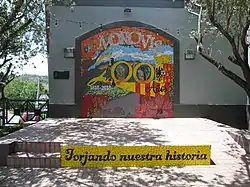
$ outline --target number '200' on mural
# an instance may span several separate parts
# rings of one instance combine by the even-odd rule
[[[166,38],[156,33],[149,30],[135,27],[121,26],[123,27],[108,29],[81,41],[81,54],[82,58],[81,65],[81,75],[85,82],[83,86],[82,113],[82,117],[131,117],[144,118],[159,117],[173,117],[172,105],[174,70],[174,49],[173,42]]]

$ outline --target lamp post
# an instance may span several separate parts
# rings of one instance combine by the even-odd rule
[[[194,15],[198,17],[198,36],[197,49],[197,53],[199,53],[199,48],[201,44],[201,24],[202,10],[202,6],[199,4],[195,3],[194,5],[198,7],[199,7],[199,13],[194,12],[190,10],[187,11]]]

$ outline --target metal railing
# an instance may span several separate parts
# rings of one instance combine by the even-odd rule
[[[3,126],[7,125],[24,124],[29,122],[31,123],[35,123],[44,119],[48,117],[48,114],[49,100],[36,100],[26,99],[22,100],[20,99],[15,100],[5,98],[0,101],[0,107],[1,105],[0,112],[0,125]]]

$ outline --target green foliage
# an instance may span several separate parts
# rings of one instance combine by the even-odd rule
[[[12,133],[25,127],[23,126],[25,125],[17,124],[13,126],[1,126],[0,129],[0,137],[4,136],[10,133]]]
[[[25,64],[26,66],[29,59],[35,56],[39,53],[46,54],[46,23],[48,19],[49,13],[49,8],[52,2],[51,0],[1,0],[0,3],[0,81],[8,84],[14,77],[16,72],[13,70],[17,68],[23,69],[22,68]],[[58,0],[63,2],[63,3],[68,6],[73,2],[70,0]]]
[[[35,82],[29,81],[25,81],[19,78],[16,78],[10,83],[6,86],[4,91],[5,93],[5,97],[9,99],[30,99],[35,100],[36,98],[37,87],[37,83]],[[45,93],[46,89],[46,85],[45,87],[44,84],[40,84],[40,92],[41,94]]]
[[[1,128],[0,129],[0,133],[5,132],[13,132],[19,130],[23,128],[23,125],[19,124],[15,125],[11,127],[8,127],[4,126]]]
[[[37,84],[37,80],[39,79],[40,81],[40,85],[41,91],[40,89],[41,94],[49,94],[49,89],[48,76],[33,75],[29,74],[23,74],[25,75],[20,75],[19,78],[20,79],[26,82],[33,82]]]
[[[29,0],[25,1],[15,0],[2,0],[0,4],[1,9],[0,14],[0,41],[1,45],[0,49],[1,55],[7,55],[8,57],[12,56],[17,57],[16,62],[18,66],[21,65],[21,60],[27,60],[31,57],[35,56],[39,52],[43,52],[45,44],[45,36],[44,5],[44,1],[38,0]]]
[[[203,35],[210,34],[217,36],[225,37],[220,28],[220,26],[230,35],[235,38],[236,42],[242,39],[237,37],[243,35],[243,30],[247,24],[250,16],[250,0],[190,0],[187,5],[187,9],[192,10],[198,12],[195,3],[197,3],[202,6],[202,31],[201,31]],[[219,24],[219,28],[217,24]]]
[[[38,0],[29,0],[25,1],[21,0],[2,0],[0,3],[0,81],[8,84],[14,78],[15,74],[14,68],[22,68],[27,62],[30,58],[35,56],[39,53],[45,53],[45,46],[46,42],[45,37],[45,16],[44,1]]]
[[[41,81],[39,82],[45,85],[48,85],[48,76],[33,75],[29,74],[23,74],[25,75],[21,75],[18,77],[24,81],[29,82],[37,82],[38,79]]]
[[[118,87],[114,87],[108,90],[90,90],[85,94],[88,95],[107,95],[111,98],[109,99],[116,99],[120,97],[128,95],[130,92],[131,94],[131,92],[124,89],[116,88]]]

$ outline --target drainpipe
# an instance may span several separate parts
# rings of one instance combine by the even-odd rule
[[[44,4],[45,8],[45,12],[46,26],[46,38],[47,50],[47,54],[49,54],[50,50],[50,12],[49,7],[50,9],[49,4],[49,0],[45,0]]]

